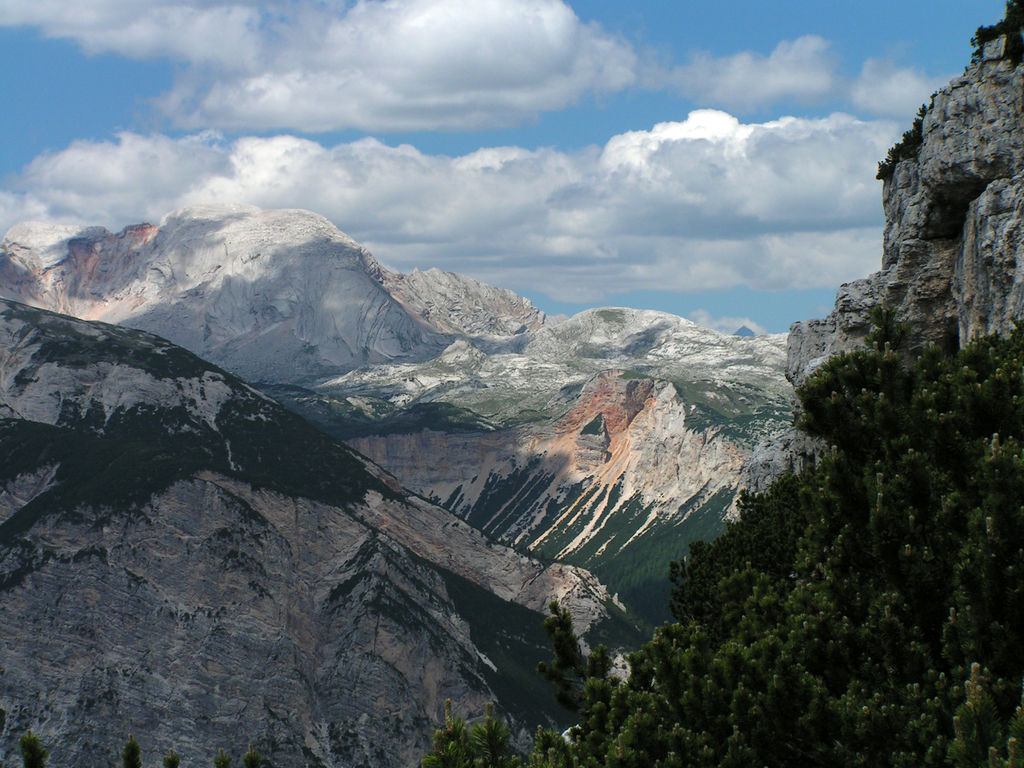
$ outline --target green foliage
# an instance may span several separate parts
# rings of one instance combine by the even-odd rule
[[[876,177],[879,181],[892,177],[896,164],[902,160],[916,158],[923,140],[923,121],[928,109],[927,105],[922,104],[919,109],[911,128],[903,134],[899,142],[889,149],[886,158],[879,162]]]
[[[248,750],[242,759],[244,768],[261,768],[262,760],[260,754],[253,749],[252,745],[249,745]]]
[[[970,41],[973,47],[972,60],[977,62],[982,58],[984,46],[989,42],[1003,35],[1008,36],[1004,56],[1016,65],[1020,64],[1024,56],[1024,39],[1021,32],[1024,27],[1024,0],[1008,0],[1003,20],[992,26],[980,26]]]
[[[505,723],[494,717],[493,704],[488,704],[485,721],[467,730],[465,722],[460,718],[453,715],[451,701],[447,700],[445,706],[445,726],[435,731],[432,751],[422,759],[422,768],[519,768],[520,760],[513,752],[510,741],[510,732]]]
[[[142,765],[140,745],[133,735],[130,735],[124,746],[121,755],[123,768],[141,768]]]
[[[471,765],[467,730],[464,721],[460,718],[453,715],[451,700],[446,700],[445,707],[445,720],[444,727],[435,731],[433,742],[433,750],[424,757],[421,764],[423,768],[466,768]]]
[[[21,737],[19,744],[24,768],[45,768],[49,752],[43,748],[38,738],[30,730]],[[125,768],[141,768],[142,764],[140,745],[133,735],[129,735],[121,752],[122,764]],[[261,768],[263,761],[261,756],[250,745],[247,753],[243,756],[242,761],[245,768]],[[179,768],[182,759],[174,749],[170,749],[162,762],[164,768]],[[221,749],[214,760],[215,768],[231,768],[231,757]],[[517,768],[518,763],[495,763],[493,768]],[[489,763],[483,768],[491,768]]]
[[[994,745],[1002,741],[1002,728],[995,703],[985,688],[980,665],[973,663],[970,677],[965,683],[965,700],[956,710],[954,721],[955,738],[950,744],[948,752],[949,762],[957,768],[981,768],[990,764],[990,753],[994,751]]]
[[[470,752],[473,757],[473,765],[477,768],[518,768],[520,761],[512,752],[509,728],[503,721],[494,717],[493,704],[488,703],[484,723],[473,725],[469,737]]]
[[[611,668],[611,661],[605,647],[599,646],[588,656],[583,651],[572,625],[572,617],[568,610],[553,601],[549,606],[551,615],[544,620],[544,627],[554,649],[555,657],[549,662],[541,662],[537,668],[539,674],[555,684],[555,697],[559,704],[572,711],[579,711],[590,698],[588,687],[593,681],[606,681]]]
[[[901,351],[903,333],[890,312],[880,311],[866,349],[830,359],[802,388],[803,427],[827,447],[815,467],[778,481],[767,493],[742,497],[743,517],[714,542],[692,545],[688,561],[674,565],[673,616],[630,660],[630,676],[621,682],[609,676],[607,663],[579,651],[568,614],[554,605],[546,627],[555,647],[555,659],[541,670],[555,684],[557,699],[576,708],[578,720],[563,755],[550,738],[534,748],[533,766],[863,766],[1016,765],[1018,739],[1024,736],[1024,716],[1017,707],[1024,667],[1024,361],[1024,329],[1003,338],[978,339],[951,357],[931,348],[912,364]]]
[[[600,436],[604,434],[604,422],[603,417],[599,412],[589,423],[585,425],[581,431],[580,435],[595,435]]]
[[[23,764],[23,768],[45,768],[47,759],[49,752],[42,745],[38,737],[30,730],[23,735],[19,741],[19,748],[22,758]]]

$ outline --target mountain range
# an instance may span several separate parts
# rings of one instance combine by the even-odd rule
[[[434,269],[403,274],[384,269],[368,252],[319,215],[297,210],[267,211],[244,205],[205,205],[169,213],[158,225],[133,225],[119,232],[28,223],[11,228],[0,247],[0,296],[82,318],[113,322],[157,334],[242,377],[381,465],[406,487],[457,513],[504,544],[592,568],[631,606],[650,622],[664,619],[668,561],[683,556],[688,541],[717,534],[731,509],[753,445],[789,425],[791,390],[784,378],[783,336],[738,337],[719,334],[672,315],[617,308],[592,310],[568,319],[549,319],[526,299],[467,277]]]
[[[532,667],[546,655],[539,616],[553,598],[571,607],[579,629],[594,640],[627,637],[630,629],[604,588],[587,572],[561,564],[544,564],[493,542],[448,512],[406,492],[385,472],[233,376],[157,336],[2,301],[0,305],[0,594],[0,667],[0,738],[8,755],[27,727],[60,746],[60,759],[79,764],[106,761],[123,732],[145,733],[150,750],[174,748],[189,762],[202,763],[208,749],[234,738],[249,738],[277,765],[406,765],[416,760],[447,697],[475,709],[494,699],[512,716],[534,713],[542,686]]]
[[[667,314],[610,308],[552,320],[518,295],[440,270],[392,273],[325,219],[309,212],[211,204],[172,212],[157,225],[137,224],[120,231],[26,223],[10,229],[0,246],[0,447],[0,585],[5,655],[0,700],[0,744],[8,755],[27,727],[61,746],[61,760],[105,761],[123,730],[146,733],[153,754],[172,746],[189,761],[222,744],[225,727],[253,741],[274,765],[407,765],[423,751],[446,698],[473,712],[492,699],[513,723],[561,722],[534,665],[548,653],[540,619],[551,599],[569,607],[586,642],[628,647],[637,637],[637,621],[661,619],[667,593],[667,563],[682,556],[690,538],[715,535],[730,511],[750,445],[786,422],[789,405],[781,338],[723,336]]]

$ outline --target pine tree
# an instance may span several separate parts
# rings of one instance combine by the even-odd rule
[[[180,762],[180,754],[179,756],[172,747],[163,759],[163,764],[164,768],[179,768]]]
[[[231,768],[231,757],[221,748],[214,760],[214,768]]]
[[[423,768],[472,768],[466,726],[462,719],[453,715],[451,699],[445,701],[445,723],[443,728],[435,730],[433,742],[433,750],[423,758],[422,763]]]
[[[242,757],[244,768],[261,768],[262,763],[262,759],[258,752],[256,752],[250,743],[247,753]]]
[[[512,752],[509,727],[502,721],[494,717],[494,708],[492,703],[487,703],[485,721],[472,727],[469,737],[469,746],[474,768],[518,768],[520,761]]]
[[[578,709],[582,692],[583,682],[586,678],[586,669],[585,660],[572,625],[572,617],[568,610],[553,601],[549,605],[550,616],[545,619],[543,626],[552,644],[555,656],[550,662],[540,662],[537,668],[538,674],[555,684],[555,699],[564,707],[574,711]]]
[[[133,735],[130,735],[124,746],[121,754],[123,768],[141,768],[142,763],[141,758],[141,751],[139,743],[135,739]]]
[[[38,737],[30,730],[23,735],[19,741],[19,747],[23,762],[23,768],[45,768],[49,752],[42,745]]]
[[[965,683],[965,701],[957,708],[954,723],[956,738],[949,744],[948,763],[956,768],[1024,768],[1024,689],[1021,701],[1009,723],[1004,727],[998,716],[995,704],[987,689],[987,682],[979,664],[975,663],[972,667],[971,676]]]

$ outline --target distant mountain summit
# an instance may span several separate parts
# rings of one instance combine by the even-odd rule
[[[368,364],[429,359],[445,348],[457,333],[511,335],[542,324],[544,315],[525,299],[459,275],[434,270],[403,275],[385,270],[367,251],[321,216],[302,210],[266,210],[240,205],[201,205],[167,214],[158,225],[138,224],[114,234],[100,227],[80,228],[28,222],[11,228],[0,245],[0,296],[83,318],[117,323],[158,334],[252,381],[307,382]]]
[[[754,331],[747,326],[746,325],[742,325],[734,332],[733,336],[744,337],[752,337],[757,335]]]

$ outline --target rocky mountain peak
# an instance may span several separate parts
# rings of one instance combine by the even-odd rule
[[[409,274],[386,271],[382,274],[382,283],[407,310],[439,330],[449,333],[473,336],[488,335],[510,336],[541,328],[546,316],[528,300],[508,290],[493,287],[463,275],[432,268],[425,271],[415,269]]]
[[[581,429],[585,433],[589,430],[600,431],[609,437],[617,436],[627,429],[639,413],[643,411],[656,388],[656,383],[653,379],[624,377],[622,371],[607,371],[601,373],[585,385],[575,407],[557,423],[556,429],[567,431]],[[661,386],[667,386],[662,381]]]
[[[0,296],[83,318],[113,322],[156,333],[251,380],[306,383],[368,364],[431,359],[458,336],[511,335],[542,326],[545,316],[525,299],[460,275],[433,270],[405,275],[384,269],[369,252],[323,217],[303,210],[263,210],[253,206],[212,204],[189,207],[166,214],[156,226],[140,223],[113,234],[104,228],[25,224],[13,226],[0,245]]]

